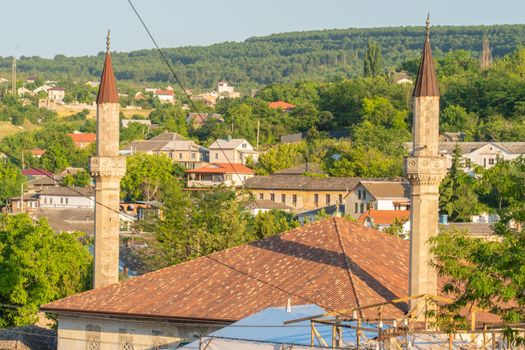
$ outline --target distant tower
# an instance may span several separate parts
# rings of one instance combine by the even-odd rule
[[[94,288],[100,288],[118,282],[119,270],[119,210],[120,180],[124,176],[126,164],[124,158],[119,155],[119,104],[117,88],[112,66],[110,50],[110,39],[108,30],[106,56],[97,98],[97,146],[96,155],[91,158],[90,163],[91,173],[95,179],[95,251],[94,274]]]
[[[12,63],[12,78],[11,76],[12,82],[12,91],[13,95],[17,95],[16,82],[16,58],[13,58]]]
[[[429,35],[430,27],[429,19],[427,16],[426,29],[426,37],[424,45],[418,74],[413,93],[413,153],[405,159],[405,168],[406,176],[411,184],[411,218],[409,294],[413,296],[424,294],[437,295],[437,272],[428,266],[430,257],[428,240],[438,234],[438,219],[439,185],[446,173],[445,157],[439,156],[438,147],[439,125],[439,91],[434,67]],[[411,308],[416,307],[415,303],[411,303]],[[416,315],[421,313],[416,311]]]
[[[489,44],[489,40],[487,35],[485,34],[483,38],[483,50],[480,59],[480,66],[481,70],[484,70],[489,69],[492,63],[492,53]]]

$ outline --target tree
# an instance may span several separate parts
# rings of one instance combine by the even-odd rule
[[[366,50],[364,58],[364,77],[375,77],[381,75],[383,72],[383,61],[379,44],[375,41],[369,41]]]
[[[25,180],[19,168],[9,162],[0,162],[0,206],[6,205],[8,199],[12,197],[20,194],[21,189],[21,185]]]
[[[161,190],[164,184],[171,183],[177,179],[182,180],[183,176],[183,169],[178,165],[173,163],[173,161],[164,155],[151,155],[139,153],[127,157],[127,169],[126,174],[121,181],[121,197],[131,201],[140,200],[150,201],[155,200],[159,200],[161,196]]]
[[[14,307],[0,307],[0,328],[11,326],[18,326],[31,324],[36,321],[36,315],[41,305],[54,300],[88,289],[91,281],[91,274],[92,258],[87,248],[79,243],[80,233],[55,233],[44,219],[34,223],[32,219],[26,214],[18,215],[4,215],[0,217],[0,272],[0,304]]]
[[[470,221],[471,216],[479,213],[482,207],[478,199],[477,193],[475,192],[476,180],[472,177],[465,173],[459,148],[457,146],[453,155],[452,165],[445,179],[441,182],[440,189],[439,206],[440,212],[445,213],[450,217],[451,221]]]
[[[300,224],[297,220],[293,219],[293,214],[278,210],[269,210],[271,211],[264,212],[260,211],[255,217],[253,221],[253,229],[255,237],[259,239],[266,238],[290,230],[294,228],[299,227]]]

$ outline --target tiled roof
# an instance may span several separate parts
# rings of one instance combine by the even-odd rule
[[[364,213],[356,220],[360,223],[364,223],[367,218],[371,218],[373,224],[378,225],[389,225],[393,223],[396,218],[402,222],[406,222],[410,217],[410,210],[377,210],[371,209]]]
[[[173,96],[174,94],[173,90],[156,90],[155,93],[157,95],[164,95]]]
[[[186,140],[188,139],[179,134],[174,132],[164,132],[154,137],[147,141],[171,141],[182,140]]]
[[[410,187],[409,183],[397,181],[398,182],[388,181],[360,181],[361,185],[376,199],[385,198],[410,198]]]
[[[305,163],[298,166],[293,167],[280,170],[275,172],[274,175],[302,175],[306,173],[319,174],[326,174],[326,172],[325,171],[321,169],[321,165],[317,163]]]
[[[35,169],[31,168],[29,169],[24,169],[22,170],[22,174],[25,176],[53,176],[55,175],[51,172],[47,170],[41,169]]]
[[[224,150],[231,149],[235,149],[244,142],[248,142],[244,139],[217,139],[216,141],[211,144],[208,148],[211,150],[212,149],[220,149]]]
[[[73,141],[74,142],[96,142],[96,133],[69,133],[67,134]]]
[[[46,154],[46,150],[38,149],[33,149],[32,151],[31,149],[31,154],[35,156],[40,156],[44,154],[45,152]]]
[[[491,236],[495,234],[493,229],[492,224],[488,223],[461,222],[450,222],[446,224],[439,225],[440,231],[450,231],[455,230],[462,231],[466,231],[469,235],[477,237],[482,237]]]
[[[286,110],[295,108],[296,106],[292,104],[282,101],[277,101],[275,102],[270,102],[268,105],[269,108],[275,109],[279,109]]]
[[[525,154],[525,142],[439,142],[439,152],[452,155],[457,146],[461,155],[471,153],[484,146],[488,144],[491,144],[500,149],[510,154]],[[405,144],[408,151],[411,152],[413,148],[413,143],[410,142]]]
[[[321,177],[297,175],[289,175],[285,176],[277,175],[272,175],[270,176],[257,176],[246,180],[245,184],[245,188],[255,190],[261,189],[274,190],[288,190],[311,191],[351,191],[363,178],[351,177]]]
[[[137,277],[120,283],[74,295],[43,306],[42,310],[54,312],[73,312],[180,320],[206,320],[229,321],[238,320],[268,307],[285,305],[289,297],[293,304],[314,303],[328,310],[341,309],[381,302],[408,295],[408,266],[409,246],[407,241],[388,235],[341,218],[332,218],[304,226],[270,238],[228,249],[203,257]],[[383,318],[402,317],[408,306],[402,304],[395,306],[388,305],[383,308]],[[364,318],[377,318],[377,310],[369,309],[364,311]],[[350,267],[350,275],[345,267]]]
[[[117,87],[112,65],[111,55],[109,51],[106,54],[98,93],[97,98],[97,104],[108,103],[119,103]]]
[[[248,204],[249,209],[250,208],[257,209],[267,209],[272,210],[270,209],[283,210],[293,210],[293,208],[282,203],[277,202],[270,200],[254,200]]]
[[[40,195],[61,196],[65,196],[86,197],[84,196],[90,197],[94,196],[94,192],[93,188],[89,187],[79,187],[69,188],[61,186],[51,186],[43,189],[40,193]]]
[[[242,164],[234,163],[211,163],[204,166],[194,169],[186,170],[187,173],[218,173],[223,174],[227,173],[250,174],[256,173],[251,169]]]

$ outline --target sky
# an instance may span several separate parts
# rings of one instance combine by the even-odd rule
[[[242,41],[249,37],[293,31],[342,28],[424,25],[426,14],[430,12],[432,25],[525,24],[525,0],[318,0],[188,0],[131,0],[161,47],[174,47],[192,45],[206,45],[227,41]],[[93,55],[104,50],[106,30],[111,28],[112,50],[129,51],[154,47],[127,0],[36,0],[15,1],[2,0],[2,33],[0,41],[0,56],[31,56],[52,57],[59,53],[71,56]]]

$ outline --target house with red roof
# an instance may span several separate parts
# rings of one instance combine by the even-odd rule
[[[45,155],[46,151],[47,150],[37,149],[33,149],[30,151],[33,157],[37,158],[41,158],[44,153]]]
[[[174,98],[174,91],[172,90],[161,90],[159,89],[154,91],[154,96],[155,96],[162,102],[173,102]]]
[[[231,187],[240,187],[246,180],[255,176],[255,172],[251,169],[242,164],[234,163],[210,163],[195,169],[186,170],[188,183],[188,187],[213,187],[221,185]]]
[[[403,230],[404,235],[410,235],[410,210],[380,210],[370,209],[364,213],[359,217],[357,221],[367,227],[375,228],[381,231],[389,227],[396,222],[402,224]]]
[[[282,101],[277,101],[273,102],[270,102],[268,105],[269,108],[274,109],[279,109],[283,111],[288,112],[294,109],[296,106],[292,104]]]
[[[95,133],[68,133],[67,136],[69,136],[75,144],[75,146],[82,149],[87,147],[93,143],[95,143],[97,138]]]

